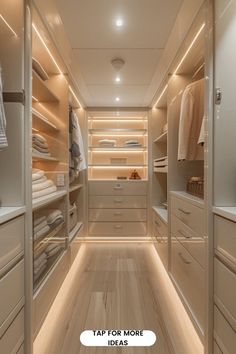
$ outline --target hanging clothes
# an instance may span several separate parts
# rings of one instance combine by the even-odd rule
[[[183,94],[181,104],[180,116],[179,131],[178,154],[178,160],[196,160],[199,150],[199,146],[198,144],[203,142],[204,130],[203,132],[204,124],[203,126],[204,110],[204,91],[205,83],[204,78],[187,86]]]
[[[0,150],[4,149],[4,148],[8,147],[8,145],[6,133],[6,120],[4,107],[3,102],[3,86],[2,82],[1,67],[0,70]]]
[[[87,169],[86,162],[84,148],[82,136],[80,127],[77,115],[76,114],[73,110],[71,110],[70,115],[70,169],[70,176],[73,181],[73,177],[78,177],[80,171]]]

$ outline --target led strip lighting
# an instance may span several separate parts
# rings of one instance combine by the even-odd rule
[[[80,108],[82,108],[82,106],[76,95],[71,86],[69,86],[69,89],[72,94],[79,105]]]
[[[9,30],[12,32],[15,37],[19,37],[18,36],[17,34],[9,24],[1,14],[0,13],[0,17]]]
[[[167,83],[166,85],[161,93],[159,97],[154,105],[154,107],[156,107],[160,101],[167,89],[168,85]]]
[[[56,61],[51,52],[47,46],[43,38],[39,32],[37,28],[33,22],[32,26],[38,37],[44,46],[51,59],[58,70],[60,74],[64,74],[63,73],[60,68]]]

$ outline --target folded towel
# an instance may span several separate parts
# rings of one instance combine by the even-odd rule
[[[32,147],[32,148],[38,152],[45,153],[49,153],[49,149],[47,148],[43,148],[36,146],[38,145],[33,144]]]
[[[41,183],[46,181],[48,179],[46,178],[48,177],[44,176],[39,179],[32,181],[32,183],[33,185]]]
[[[47,252],[47,258],[49,258],[55,255],[60,251],[61,247],[59,246],[56,247],[50,251]]]
[[[56,209],[52,211],[51,211],[47,218],[47,220],[48,224],[52,224],[58,217],[61,218],[63,218],[63,215],[61,210]]]
[[[52,244],[48,245],[45,251],[46,254],[50,252],[59,246],[58,245],[57,243],[50,243]]]
[[[38,270],[36,274],[34,274],[34,281],[38,280],[41,275],[43,274],[47,267],[46,263],[45,265],[44,265]]]
[[[33,228],[34,234],[35,234],[39,232],[40,230],[44,229],[47,225],[47,220],[43,220],[41,223],[36,226],[34,226],[34,230]]]
[[[33,199],[36,199],[46,195],[51,194],[57,191],[57,188],[54,184],[52,187],[49,187],[42,190],[41,191],[33,192]]]
[[[52,180],[45,180],[47,181],[36,184],[33,184],[32,187],[32,191],[35,192],[40,191],[46,188],[53,186],[54,184]]]
[[[47,141],[42,135],[38,134],[32,134],[32,139],[37,140],[43,143],[46,143]]]
[[[50,231],[50,227],[47,225],[40,230],[34,234],[34,239],[35,241],[42,237],[46,237],[44,236],[48,235],[49,231]]]
[[[42,267],[44,267],[47,262],[47,259],[44,259],[41,263],[41,264],[36,267],[34,265],[34,274],[36,274],[40,271]]]
[[[32,181],[34,181],[38,180],[44,176],[44,171],[37,169],[33,169],[32,172]]]
[[[56,228],[58,226],[63,223],[64,219],[62,216],[61,218],[59,218],[49,225],[50,229],[52,230]]]
[[[48,221],[47,220],[46,216],[39,216],[38,218],[34,218],[34,227],[35,227],[40,224],[44,221]]]
[[[42,142],[34,138],[32,138],[32,143],[40,147],[44,148],[48,148],[48,143],[46,142]]]
[[[40,266],[44,261],[45,259],[46,261],[47,256],[46,258],[46,253],[44,252],[42,253],[35,259],[34,260],[34,267],[36,267],[36,268]]]

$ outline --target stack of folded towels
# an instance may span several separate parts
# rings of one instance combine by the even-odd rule
[[[45,252],[42,252],[38,257],[34,259],[34,280],[36,281],[44,271],[46,269],[47,265],[47,256]]]
[[[115,147],[117,142],[116,140],[106,139],[102,139],[98,141],[100,146],[103,147]]]
[[[35,217],[34,220],[34,230],[33,228],[34,235],[34,239],[35,241],[48,235],[51,231],[64,222],[64,219],[62,211],[57,209],[51,209],[49,214],[47,215],[49,216],[44,215],[40,215]]]
[[[138,140],[127,140],[129,141],[125,141],[124,146],[127,147],[140,147],[142,146]]]
[[[40,154],[42,154],[46,156],[51,156],[51,154],[50,154],[47,141],[42,135],[38,134],[33,134],[32,137],[32,149],[33,153]]]
[[[57,244],[59,243],[52,243],[49,245],[48,246],[45,251],[47,259],[54,256],[61,250],[61,246],[59,245]]]
[[[64,222],[64,218],[61,210],[55,209],[56,210],[51,210],[51,211],[47,218],[47,223],[51,230],[52,230],[58,226],[63,222]]]
[[[32,172],[32,189],[33,195],[32,193],[33,199],[34,199],[47,195],[48,195],[57,191],[57,188],[52,180],[47,179],[47,178],[45,175],[44,171],[37,169],[33,169]]]

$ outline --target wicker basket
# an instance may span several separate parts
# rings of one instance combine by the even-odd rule
[[[192,177],[188,180],[187,187],[187,192],[192,195],[196,196],[203,199],[204,197],[204,178],[202,177]]]

